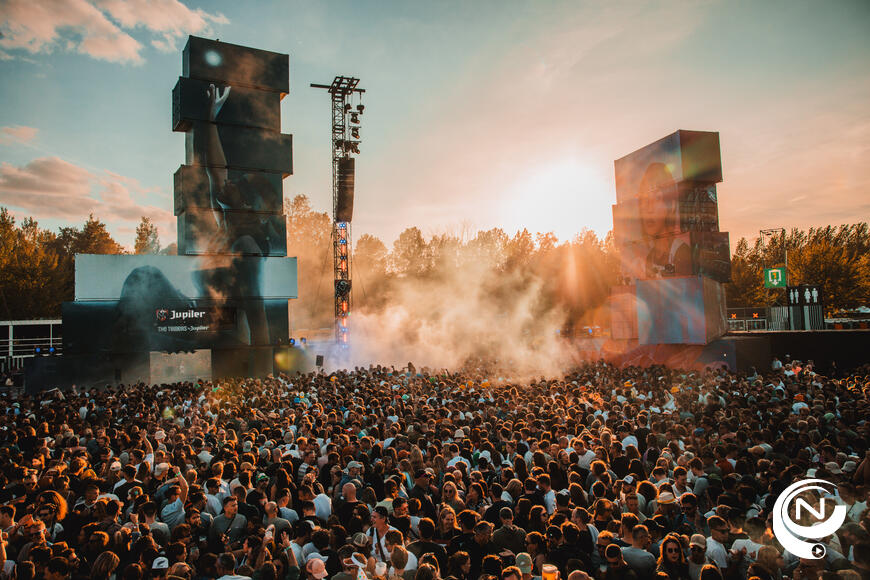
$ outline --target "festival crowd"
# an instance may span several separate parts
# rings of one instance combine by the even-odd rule
[[[726,370],[691,372],[662,368],[618,368],[605,363],[586,364],[559,378],[518,379],[503,369],[472,365],[455,372],[375,366],[333,373],[154,385],[142,384],[27,395],[6,392],[0,434],[0,579],[77,579],[436,580],[597,580],[870,579],[870,451],[870,369],[837,378],[814,372],[812,363],[776,360],[770,370],[737,374]],[[834,483],[825,512],[845,504],[846,520],[835,533],[821,539],[823,558],[799,558],[784,549],[773,533],[773,504],[784,488],[806,477]],[[798,523],[814,523],[812,510],[803,510]]]

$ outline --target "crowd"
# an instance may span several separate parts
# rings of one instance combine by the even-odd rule
[[[376,580],[596,580],[870,579],[870,451],[870,369],[833,379],[816,373],[811,363],[778,360],[772,369],[735,375],[725,370],[694,373],[658,367],[620,369],[604,363],[588,364],[556,379],[520,380],[501,370],[469,367],[456,372],[376,367],[305,375],[48,392],[36,397],[6,393],[0,431],[0,578],[187,579]],[[838,503],[849,507],[845,524],[824,539],[825,557],[803,560],[784,550],[772,532],[772,505],[785,486],[808,476],[836,483]]]

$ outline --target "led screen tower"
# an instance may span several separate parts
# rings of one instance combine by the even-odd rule
[[[279,321],[286,328],[287,299],[272,313],[263,292],[267,257],[287,261],[286,221],[283,212],[283,179],[292,173],[292,136],[280,132],[280,101],[289,91],[289,56],[191,36],[183,52],[183,72],[172,92],[174,131],[185,132],[185,164],[175,173],[175,210],[178,222],[178,255],[201,256],[206,279],[201,282],[213,299],[234,304],[238,340],[248,348],[222,354],[216,358],[227,366],[217,374],[244,372],[257,377],[272,370],[273,348],[287,342],[289,336],[275,338],[272,328]]]
[[[360,103],[354,108],[352,102],[354,95],[359,96],[366,91],[357,87],[359,79],[351,77],[337,76],[330,85],[310,84],[314,88],[326,89],[331,96],[332,110],[332,139],[333,215],[334,303],[335,327],[335,338],[338,345],[345,346],[349,345],[349,327],[348,322],[352,304],[351,251],[351,225],[353,209],[355,170],[355,158],[351,156],[359,153],[359,123],[365,107]]]
[[[196,369],[196,375],[217,377],[236,376],[262,377],[272,372],[276,349],[285,348],[289,339],[288,300],[297,296],[296,259],[286,257],[286,224],[283,213],[283,178],[292,173],[292,136],[280,133],[280,101],[289,89],[289,56],[191,36],[183,52],[182,74],[172,92],[172,130],[185,133],[185,162],[174,174],[174,212],[177,217],[178,256],[77,256],[75,264],[75,301],[64,303],[64,348],[66,353],[96,356],[113,371],[115,382],[132,382],[165,376],[166,369]]]
[[[719,231],[718,208],[716,185],[722,178],[718,133],[680,130],[615,161],[617,204],[613,206],[615,244],[619,251],[626,284],[612,289],[612,334],[615,339],[636,339],[641,344],[707,344],[725,333],[725,300],[723,284],[730,280],[729,233]]]

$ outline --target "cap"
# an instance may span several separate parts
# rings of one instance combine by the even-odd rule
[[[516,555],[515,562],[516,565],[520,570],[523,574],[532,574],[532,560],[531,555],[525,552],[521,552]]]
[[[368,546],[369,542],[369,538],[366,534],[362,532],[357,532],[359,533],[354,534],[352,538],[352,544],[359,548],[364,548]]]
[[[164,430],[160,429],[155,432],[154,438],[158,440],[166,439],[165,438],[166,436]]]
[[[692,534],[690,541],[690,547],[695,546],[700,547],[706,550],[707,545],[705,536],[701,534]]]
[[[160,475],[165,472],[169,470],[170,466],[168,463],[160,463],[155,466],[154,470],[154,474],[156,475]]]
[[[243,452],[248,452],[252,451],[253,447],[253,443],[250,441],[245,441],[243,444]]]
[[[843,463],[842,470],[847,473],[851,473],[855,471],[857,468],[857,462],[850,460]]]
[[[841,475],[843,472],[837,463],[833,461],[824,464],[824,469],[829,473],[836,475]]]
[[[169,560],[165,557],[157,557],[153,562],[152,569],[156,570],[169,569]]]
[[[658,495],[657,500],[658,504],[663,505],[674,503],[676,499],[672,492],[664,491]]]
[[[352,461],[348,463],[347,467],[348,469],[352,469],[354,468],[359,469],[363,468],[363,464],[359,462],[355,461]]]
[[[327,575],[327,573],[324,562],[319,558],[311,558],[306,564],[306,571],[313,577],[319,579],[325,578]]]
[[[113,471],[120,471],[122,466],[120,462],[118,461],[114,461],[110,466],[110,470]]]

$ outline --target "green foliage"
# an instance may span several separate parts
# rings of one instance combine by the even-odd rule
[[[140,223],[136,229],[136,238],[134,246],[134,254],[158,254],[160,251],[160,246],[158,232],[156,225],[147,216],[142,216]]]
[[[424,296],[426,291],[448,292],[460,300],[467,295],[505,305],[522,297],[531,316],[539,318],[557,311],[567,327],[578,324],[608,325],[607,296],[620,277],[619,256],[610,233],[604,240],[586,230],[561,245],[552,233],[531,234],[526,228],[511,235],[498,228],[461,235],[443,233],[426,240],[419,228],[411,227],[401,233],[390,249],[377,237],[365,233],[357,238],[352,258],[355,311],[378,312],[410,296]],[[782,265],[787,247],[789,284],[822,284],[829,308],[846,308],[870,304],[870,230],[867,223],[797,230],[767,241],[739,239],[732,258],[732,282],[726,285],[728,307],[784,304],[785,292],[763,288],[762,269]],[[78,253],[115,254],[124,251],[93,214],[81,227],[63,227],[56,233],[41,229],[30,217],[18,224],[5,208],[0,208],[0,318],[13,319],[59,316],[62,301],[73,300],[74,256]],[[299,299],[291,302],[291,326],[300,329],[332,328],[333,319],[332,221],[326,212],[314,212],[307,196],[299,195],[285,202],[289,255],[297,257],[299,269]],[[161,250],[156,226],[145,216],[137,228],[136,253],[176,254],[175,243]]]
[[[812,228],[807,231],[793,229],[785,236],[774,237],[765,244],[759,237],[752,247],[744,237],[739,240],[732,258],[732,282],[726,286],[729,307],[785,304],[785,291],[763,288],[763,268],[784,265],[786,248],[788,253],[788,285],[819,284],[823,287],[826,306],[831,309],[852,308],[870,303],[870,230],[867,223],[858,224]]]
[[[123,249],[114,241],[103,223],[91,216],[80,229],[72,227],[61,228],[58,234],[39,228],[37,222],[30,218],[24,219],[18,227],[13,216],[4,208],[0,208],[0,317],[7,319],[23,319],[59,317],[61,312],[61,303],[74,299],[74,256],[78,253],[122,253]]]

